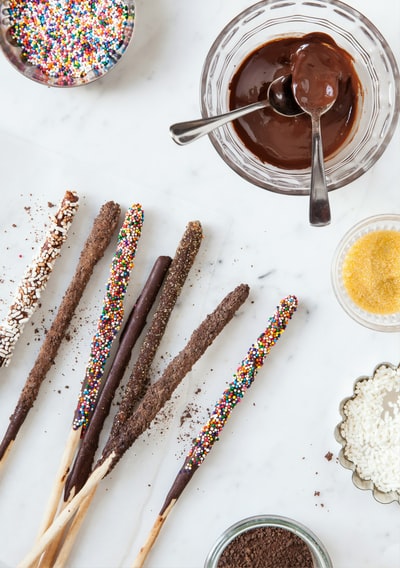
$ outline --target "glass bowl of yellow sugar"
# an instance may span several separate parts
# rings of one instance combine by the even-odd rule
[[[357,322],[369,328],[380,331],[400,331],[400,215],[392,214],[382,214],[363,220],[350,229],[344,236],[339,244],[335,253],[332,265],[332,280],[334,291],[339,302],[345,311]]]

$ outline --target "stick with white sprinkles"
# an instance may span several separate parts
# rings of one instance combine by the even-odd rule
[[[54,518],[63,489],[66,475],[70,467],[79,444],[80,437],[83,436],[94,410],[102,380],[106,363],[111,351],[112,344],[121,326],[124,313],[124,300],[143,223],[143,212],[140,204],[135,204],[127,212],[123,224],[119,232],[117,246],[112,262],[103,302],[102,311],[97,324],[97,330],[92,340],[89,360],[86,369],[73,419],[72,428],[64,451],[56,481],[52,491],[40,534],[46,530]]]
[[[45,289],[54,265],[55,260],[59,256],[61,247],[67,238],[67,234],[79,205],[79,197],[74,191],[66,191],[57,212],[50,220],[50,225],[44,241],[38,253],[29,265],[16,293],[5,320],[0,325],[0,367],[8,366],[16,344],[22,333],[25,325],[37,308],[41,292]]]
[[[208,422],[204,425],[189,451],[181,468],[167,496],[145,544],[141,549],[133,564],[132,568],[141,568],[147,557],[164,523],[177,500],[196,471],[212,448],[215,442],[219,440],[219,436],[232,411],[243,397],[246,391],[252,384],[259,369],[263,364],[267,355],[285,330],[288,323],[297,308],[297,298],[292,295],[282,300],[276,310],[275,314],[271,317],[265,330],[251,347],[234,375],[233,379],[216,404]]]

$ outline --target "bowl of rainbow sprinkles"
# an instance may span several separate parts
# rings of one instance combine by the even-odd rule
[[[133,33],[135,18],[135,7],[132,0],[99,0],[95,3],[88,0],[69,0],[61,2],[55,2],[51,0],[7,0],[0,3],[0,46],[5,56],[15,68],[28,78],[47,86],[69,87],[87,84],[103,76],[117,64],[128,47]]]

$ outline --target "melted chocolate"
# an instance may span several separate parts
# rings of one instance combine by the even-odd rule
[[[269,85],[276,77],[293,73],[294,56],[303,45],[314,46],[316,53],[321,44],[328,45],[335,52],[340,68],[337,98],[332,108],[321,117],[322,137],[325,157],[329,157],[341,147],[348,137],[353,127],[357,109],[357,100],[362,89],[350,55],[338,46],[330,36],[320,33],[313,33],[298,37],[287,37],[278,39],[265,44],[255,50],[245,59],[236,72],[230,84],[230,98],[229,105],[231,109],[247,105],[265,97]],[[311,118],[306,114],[294,117],[280,116],[271,107],[252,113],[233,122],[237,133],[246,147],[262,161],[284,169],[303,169],[310,166],[311,158]]]

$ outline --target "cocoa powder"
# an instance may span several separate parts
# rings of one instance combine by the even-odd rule
[[[259,527],[243,532],[230,542],[221,555],[216,568],[313,568],[313,559],[309,548],[305,541],[290,531],[279,527]]]

